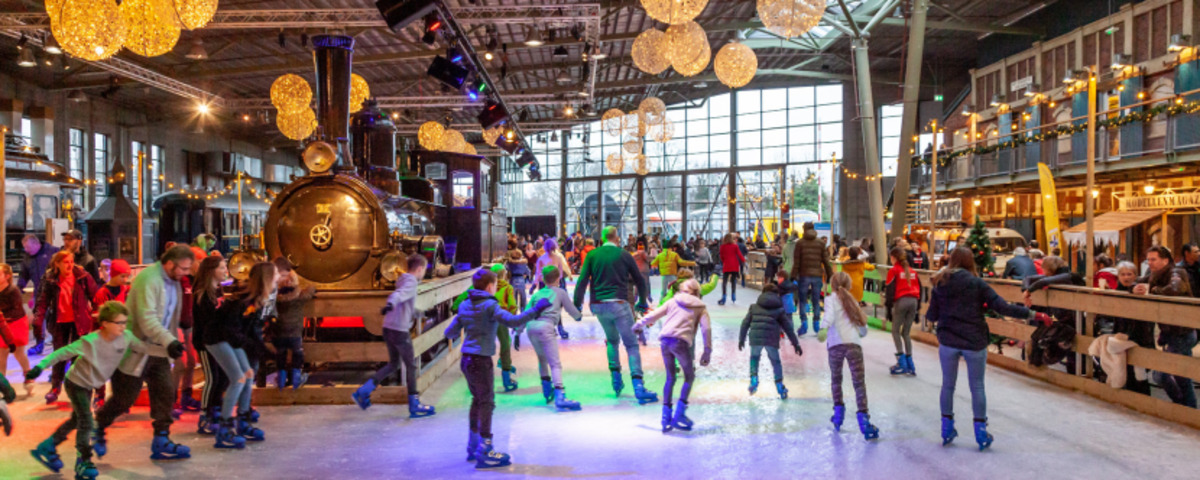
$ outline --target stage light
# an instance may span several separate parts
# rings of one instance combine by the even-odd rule
[[[472,102],[477,101],[480,97],[485,95],[487,90],[487,85],[482,79],[476,79],[467,86],[467,96]]]
[[[509,112],[500,103],[488,102],[477,117],[483,129],[488,129],[494,127],[499,124],[506,122],[509,117]]]
[[[447,48],[446,54],[446,58],[450,61],[454,63],[461,63],[464,57],[464,56],[461,50],[455,47]]]
[[[434,45],[437,35],[443,24],[436,12],[425,15],[424,22],[425,22],[424,33],[421,40],[428,45]]]
[[[427,71],[428,75],[440,81],[456,90],[460,90],[465,82],[468,72],[465,68],[454,63],[441,56],[436,56]]]

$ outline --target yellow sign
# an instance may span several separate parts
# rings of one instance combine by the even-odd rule
[[[1047,241],[1049,244],[1047,251],[1051,251],[1055,248],[1060,247],[1062,243],[1061,231],[1059,226],[1058,211],[1055,186],[1051,173],[1046,164],[1039,162],[1038,167],[1040,182],[1040,186],[1043,197],[1043,210]]]

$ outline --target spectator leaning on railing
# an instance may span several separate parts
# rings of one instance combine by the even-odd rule
[[[1125,333],[1129,340],[1134,342],[1143,348],[1155,349],[1154,334],[1155,327],[1153,323],[1117,317],[1112,319],[1114,334]],[[1138,267],[1133,263],[1126,261],[1121,261],[1116,268],[1118,281],[1114,289],[1128,293],[1132,293],[1138,278]],[[1127,378],[1125,389],[1148,395],[1151,393],[1148,379],[1137,379],[1132,365],[1127,365]]]
[[[1133,289],[1133,293],[1139,295],[1192,296],[1193,292],[1189,284],[1188,273],[1184,268],[1172,267],[1173,259],[1170,250],[1162,246],[1154,246],[1147,251],[1146,258],[1150,274],[1141,278]],[[1197,334],[1196,329],[1165,324],[1159,324],[1160,334],[1157,342],[1165,351],[1191,357],[1193,349],[1197,343]],[[1193,382],[1189,377],[1163,374],[1161,384],[1174,403],[1196,408],[1197,402]]]

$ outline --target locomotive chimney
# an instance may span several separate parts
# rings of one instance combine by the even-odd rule
[[[319,139],[336,145],[338,150],[337,170],[353,170],[353,166],[348,158],[347,143],[349,135],[349,105],[354,38],[342,35],[318,35],[313,38],[314,51],[313,55],[316,72],[319,131]]]

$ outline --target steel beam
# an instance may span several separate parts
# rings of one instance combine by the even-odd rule
[[[372,97],[377,101],[380,108],[448,108],[481,107],[485,104],[483,100],[471,101],[466,96],[390,96]],[[505,94],[505,103],[509,105],[563,105],[567,100],[557,98],[553,95],[543,94],[526,95],[520,94]],[[274,108],[269,98],[226,99],[225,107],[234,110],[246,110],[269,109]]]
[[[911,135],[917,131],[917,116],[918,112],[921,74],[926,28],[926,20],[929,7],[929,0],[914,0],[908,46],[909,50],[905,70],[905,81],[902,94],[903,102],[900,142],[898,154],[892,209],[892,237],[903,236],[907,219],[907,210],[911,177],[912,157],[909,152],[915,148]],[[936,138],[934,148],[938,148]]]

